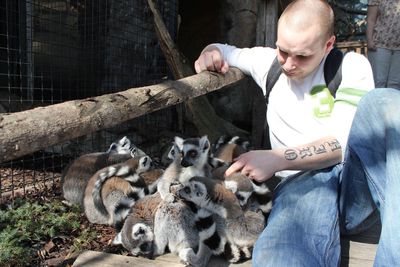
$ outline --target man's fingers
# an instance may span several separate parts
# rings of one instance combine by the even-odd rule
[[[234,162],[227,170],[226,169],[225,176],[228,176],[232,174],[233,173],[237,172],[242,169],[244,165],[239,161]]]
[[[203,71],[202,67],[201,67],[199,59],[197,60],[196,60],[194,65],[196,73],[199,73]]]
[[[213,71],[217,72],[226,73],[228,70],[228,64],[223,60],[219,51],[209,51],[203,52],[195,62],[194,65],[196,73],[199,73],[205,70]]]
[[[223,60],[222,63],[221,70],[220,72],[224,74],[225,73],[229,70],[229,66],[227,62]]]

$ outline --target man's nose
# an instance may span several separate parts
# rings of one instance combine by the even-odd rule
[[[297,67],[297,63],[296,62],[293,58],[293,57],[288,56],[286,59],[286,60],[283,65],[283,68],[288,71],[295,69]]]

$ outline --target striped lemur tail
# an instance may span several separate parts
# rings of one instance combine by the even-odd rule
[[[152,167],[153,164],[149,156],[144,156],[142,157],[136,157],[129,160],[123,163],[118,164],[110,166],[105,168],[101,171],[97,173],[98,177],[93,188],[92,195],[95,207],[98,211],[104,215],[107,215],[108,213],[104,204],[103,199],[101,193],[102,188],[105,182],[112,177],[116,176],[122,178],[130,183],[132,188],[142,187],[143,181],[140,181],[140,177],[139,174],[148,170]],[[136,197],[130,196],[134,199]]]

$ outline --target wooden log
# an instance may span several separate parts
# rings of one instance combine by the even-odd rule
[[[79,100],[70,101],[62,103],[9,114],[0,114],[0,162],[6,162],[68,140],[100,130],[115,126],[121,123],[169,106],[177,104],[235,83],[245,77],[239,69],[231,68],[229,72],[224,75],[211,72],[205,72],[175,81],[168,81],[155,85],[129,89],[125,91]]]
[[[190,111],[190,115],[188,116],[197,128],[199,135],[208,135],[209,140],[213,142],[222,135],[232,135],[247,136],[249,133],[237,127],[229,121],[225,120],[217,115],[213,107],[206,96],[202,96],[194,99],[190,99],[185,103],[188,111]],[[160,46],[162,50],[175,79],[181,79],[195,74],[188,60],[180,51],[172,39],[156,6],[155,0],[147,0],[150,8],[153,14],[155,28],[159,41]]]

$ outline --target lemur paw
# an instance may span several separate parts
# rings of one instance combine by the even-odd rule
[[[175,202],[175,196],[171,193],[169,193],[165,196],[164,201],[165,201],[169,203],[171,203]]]
[[[184,248],[186,249],[181,249],[179,252],[179,257],[184,264],[191,264],[193,261],[193,259],[196,255],[193,250],[192,248]]]

